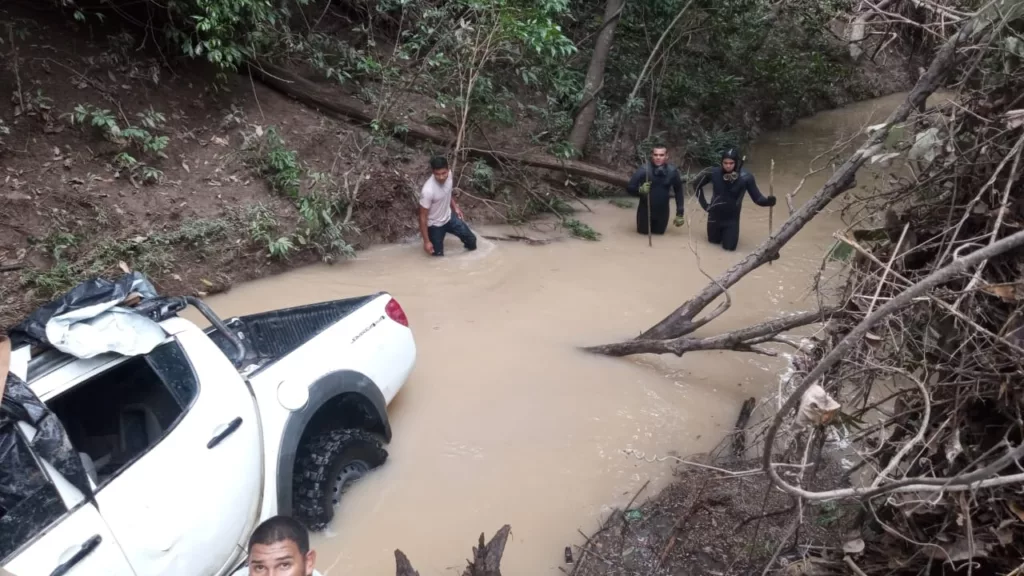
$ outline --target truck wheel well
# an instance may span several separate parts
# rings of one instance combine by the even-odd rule
[[[296,464],[313,439],[330,430],[360,430],[380,437],[383,444],[391,440],[391,431],[386,409],[386,401],[379,387],[365,374],[349,370],[342,370],[324,375],[310,386],[310,397],[306,407],[291,414],[286,420],[282,434],[276,474],[277,478],[278,513],[287,515],[292,513],[294,473],[298,472]]]
[[[330,429],[358,429],[373,433],[383,439],[386,435],[385,426],[372,402],[365,396],[356,392],[349,392],[335,396],[322,405],[314,414],[304,430],[299,445],[304,446],[311,437],[318,435]]]

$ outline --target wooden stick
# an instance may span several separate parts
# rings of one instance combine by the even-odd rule
[[[769,193],[770,198],[774,197],[774,158],[771,159],[770,168]],[[769,239],[771,238],[773,229],[773,213],[774,205],[769,208],[769,217],[768,221],[769,225]],[[772,265],[773,259],[768,261],[770,267]]]
[[[649,247],[653,247],[652,239],[651,220],[651,207],[650,184],[650,160],[648,160],[646,168],[645,169],[646,173],[647,195],[646,193],[647,216],[648,237],[649,243]]]
[[[651,221],[651,211],[650,196],[648,191],[647,206],[647,213],[648,233],[649,247],[653,246],[652,240]]]

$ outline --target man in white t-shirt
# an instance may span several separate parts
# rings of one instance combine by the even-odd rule
[[[434,256],[444,256],[444,238],[448,232],[459,238],[467,250],[476,250],[477,240],[475,235],[463,220],[463,214],[452,196],[453,184],[447,159],[441,156],[434,156],[429,163],[433,175],[423,185],[420,196],[419,225],[425,251]]]

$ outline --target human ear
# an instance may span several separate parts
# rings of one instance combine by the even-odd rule
[[[316,550],[311,550],[307,552],[305,560],[305,572],[306,576],[312,576],[315,565],[316,557]]]

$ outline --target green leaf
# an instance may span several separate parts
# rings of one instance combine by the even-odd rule
[[[843,241],[837,241],[830,251],[828,258],[833,261],[847,261],[852,255],[854,251],[853,247],[849,244]]]

